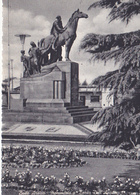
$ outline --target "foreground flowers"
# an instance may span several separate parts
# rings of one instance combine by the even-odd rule
[[[43,176],[42,174],[38,173],[33,177],[31,172],[28,168],[26,172],[18,172],[18,170],[15,171],[15,175],[13,176],[10,175],[10,172],[7,168],[7,170],[3,172],[2,181],[2,189],[14,189],[19,191],[21,190],[39,192],[37,191],[44,192],[62,192],[67,193],[67,192],[76,194],[82,194],[82,193],[86,194],[90,193],[97,194],[119,194],[128,194],[128,195],[133,193],[138,194],[140,193],[140,180],[133,181],[135,180],[129,178],[125,180],[122,180],[117,176],[112,183],[111,185],[107,183],[105,177],[100,180],[95,180],[92,176],[90,180],[86,181],[85,181],[83,177],[79,176],[76,176],[74,181],[71,181],[70,177],[66,172],[65,174],[63,178],[64,179],[60,179],[54,178],[56,177],[52,175],[51,177]]]
[[[14,146],[11,146],[7,147],[3,147],[2,150],[2,164],[4,169],[4,167],[23,168],[40,168],[38,167],[47,168],[53,168],[70,167],[74,167],[83,166],[86,162],[81,159],[81,157],[103,158],[114,158],[127,159],[140,160],[140,158],[135,151],[128,152],[108,151],[103,151],[91,150],[93,151],[85,150],[75,150],[71,149],[67,150],[65,148],[61,149],[56,148],[50,150],[44,147]]]
[[[61,150],[57,149],[49,150],[46,148],[42,147],[14,146],[16,147],[11,146],[9,147],[3,147],[2,152],[2,164],[4,169],[4,167],[23,168],[40,168],[38,167],[45,168],[53,168],[70,167],[74,167],[83,166],[86,162],[82,160],[76,151],[72,150]]]
[[[52,149],[49,149],[45,147],[21,146],[11,146],[7,147],[2,147],[2,164],[4,169],[2,176],[2,190],[6,190],[8,195],[10,192],[7,190],[14,190],[18,191],[18,194],[40,194],[54,194],[52,193],[61,194],[123,194],[135,194],[136,195],[140,193],[140,180],[134,181],[131,177],[126,180],[122,180],[117,176],[111,184],[107,182],[105,178],[103,178],[100,180],[96,180],[92,177],[88,180],[85,181],[84,178],[78,175],[75,178],[75,180],[71,180],[69,175],[66,172],[63,178],[57,178],[53,175],[49,177],[38,172],[35,176],[34,173],[34,169],[40,167],[45,169],[54,168],[59,168],[80,167],[87,163],[81,159],[82,157],[99,158],[114,158],[127,159],[140,160],[135,151],[128,152],[118,151],[108,151],[86,150],[75,150],[71,149],[67,150],[64,148],[60,149],[56,148]],[[20,172],[16,169],[22,170],[26,170],[24,172]],[[32,169],[33,173],[31,172],[30,169]],[[10,169],[12,170],[10,174]],[[13,174],[13,169],[15,171]]]

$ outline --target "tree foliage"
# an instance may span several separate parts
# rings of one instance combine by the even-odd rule
[[[96,84],[99,89],[109,87],[111,91],[110,94],[114,96],[115,100],[115,105],[101,110],[96,113],[92,119],[92,123],[99,123],[99,127],[102,127],[102,131],[90,137],[95,141],[101,141],[105,146],[110,145],[118,146],[125,142],[130,143],[132,147],[140,143],[140,30],[121,34],[113,34],[103,35],[91,33],[86,35],[83,39],[81,43],[80,48],[91,54],[91,60],[95,61],[100,60],[107,61],[113,59],[115,63],[119,63],[119,67],[118,70],[106,73],[104,76],[100,76],[94,80],[93,80],[92,84]],[[116,19],[120,19],[128,23],[133,16],[140,13],[140,0],[129,0],[124,2],[121,0],[101,0],[92,4],[89,9],[98,7],[110,9],[109,18],[110,16],[110,22]]]
[[[139,14],[140,12],[140,1],[138,0],[128,0],[127,2],[123,2],[123,0],[102,0],[98,1],[92,4],[89,8],[89,9],[98,7],[105,8],[111,8],[111,10],[109,14],[110,18],[110,22],[116,19],[121,19],[122,21],[126,21],[128,23],[133,16]]]
[[[84,80],[82,84],[82,86],[87,86],[88,84],[86,80]]]
[[[85,51],[89,53],[94,54],[91,59],[95,59],[96,60],[100,59],[105,60],[109,60],[113,58],[114,58],[116,62],[117,62],[123,59],[125,62],[127,59],[127,64],[130,60],[130,58],[134,59],[137,63],[139,63],[138,58],[139,60],[140,42],[140,30],[137,31],[128,33],[118,34],[116,34],[100,35],[92,33],[86,35],[81,42],[80,47],[80,49],[84,49]],[[133,56],[128,54],[133,50]]]

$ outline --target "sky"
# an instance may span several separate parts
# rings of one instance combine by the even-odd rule
[[[9,16],[9,29],[10,51],[10,59],[13,59],[13,76],[19,78],[22,76],[23,69],[23,65],[20,61],[20,56],[21,44],[19,38],[14,35],[24,33],[32,36],[26,39],[24,49],[27,56],[30,45],[30,41],[34,41],[36,43],[42,39],[50,34],[51,27],[54,20],[57,15],[61,15],[63,24],[64,27],[74,11],[76,11],[79,7],[79,10],[89,15],[88,19],[83,18],[79,20],[77,31],[77,37],[73,45],[70,54],[70,60],[79,63],[79,79],[82,83],[85,79],[89,83],[95,78],[99,76],[104,74],[109,71],[115,70],[118,66],[114,66],[114,62],[111,61],[105,65],[103,62],[99,62],[95,63],[89,61],[90,55],[83,52],[84,51],[79,51],[79,46],[82,39],[87,33],[107,34],[114,33],[121,33],[133,31],[140,29],[140,16],[133,17],[130,23],[127,25],[118,20],[110,23],[108,17],[109,10],[105,9],[94,9],[88,10],[88,7],[97,0],[9,0],[10,7]],[[8,72],[8,13],[7,4],[8,0],[3,0],[2,10],[3,18],[3,38],[3,50],[2,54],[3,60],[3,79],[7,78]],[[19,83],[15,81],[15,85],[19,85]],[[64,46],[63,48],[63,56],[64,54]],[[66,60],[63,58],[64,62]]]

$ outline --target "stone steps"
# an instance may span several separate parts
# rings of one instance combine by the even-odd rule
[[[93,108],[80,108],[78,109],[74,109],[70,110],[72,109],[66,110],[69,111],[71,113],[80,112],[89,110],[87,111],[93,111]]]
[[[31,109],[38,108],[36,109],[41,108],[45,108],[43,107],[48,108],[59,108],[60,106],[60,108],[64,107],[64,103],[53,103],[49,102],[51,103],[45,103],[41,102],[37,103],[39,102],[30,103],[32,102],[28,103],[27,101],[26,106],[26,108],[33,108]]]
[[[68,113],[68,112],[65,107],[63,108],[57,108],[51,107],[53,108],[47,107],[40,107],[36,108],[24,108],[24,111],[27,112],[34,112],[32,111],[37,112],[43,113],[41,112],[46,113]]]
[[[71,111],[75,111],[76,110],[88,108],[88,106],[65,106],[67,110]]]
[[[41,102],[41,106],[40,107],[37,102],[37,105],[34,103],[33,102],[34,106],[30,105],[29,107],[25,107],[23,111],[13,111],[5,109],[4,110],[2,114],[2,120],[5,121],[25,122],[34,122],[47,123],[66,124],[78,123],[81,122],[90,121],[96,112],[97,111],[93,111],[93,109],[89,108],[86,106],[67,106],[67,103],[64,107],[64,104],[51,104],[43,107]]]
[[[9,111],[5,113],[3,113],[2,120],[3,121],[7,121],[11,122],[9,121],[20,122],[38,122],[45,123],[47,122],[52,123],[56,123],[61,124],[59,123],[66,124],[71,124],[73,123],[73,119],[69,113],[51,113],[35,112],[26,112],[28,111],[24,112],[25,111],[21,112]]]
[[[80,114],[89,113],[93,112],[93,109],[91,108],[82,108],[70,110],[68,110],[64,107],[60,108],[56,108],[52,107],[53,108],[47,107],[41,107],[35,108],[31,108],[27,107],[29,108],[24,108],[24,112],[34,112],[32,111],[37,112],[43,113],[41,112],[46,113],[70,113],[71,115],[71,116]]]
[[[78,116],[90,114],[93,114],[93,111],[91,111],[85,110],[87,111],[83,111],[71,113],[70,112],[71,116]]]
[[[77,115],[73,116],[73,123],[78,123],[83,122],[90,121],[96,112],[92,112],[94,113],[84,114],[79,115],[75,116]]]
[[[90,121],[92,117],[93,117],[96,112],[95,110],[94,112],[92,108],[88,108],[88,106],[73,106],[69,107],[71,106],[67,107],[66,108],[73,118],[73,123],[77,123],[81,122]]]

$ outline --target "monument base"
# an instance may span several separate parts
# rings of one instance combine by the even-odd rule
[[[96,112],[97,111],[93,111],[93,109],[86,106],[67,106],[64,104],[55,104],[47,105],[46,107],[42,106],[39,105],[34,107],[32,103],[32,106],[26,107],[22,110],[24,111],[5,110],[4,109],[2,119],[3,123],[5,121],[11,122],[9,121],[17,122],[21,122],[40,123],[66,124],[80,123],[81,122],[90,121]]]
[[[24,99],[24,107],[19,109],[19,110],[12,108],[13,110],[9,111],[5,114],[3,114],[3,120],[22,122],[32,122],[68,124],[77,123],[86,121],[90,121],[95,113],[92,108],[88,108],[87,106],[80,106],[79,93],[78,94],[79,86],[79,65],[74,62],[57,62],[53,64],[43,68],[41,73],[32,76],[28,78],[22,78],[20,82],[20,101]]]
[[[42,68],[41,73],[30,76],[32,77],[26,78],[22,78],[20,81],[20,97],[23,99],[35,99],[40,101],[41,100],[54,100],[59,101],[61,98],[64,102],[68,102],[71,106],[75,106],[79,105],[79,97],[78,93],[79,87],[79,66],[77,63],[73,62],[56,62],[56,63],[46,66]]]

